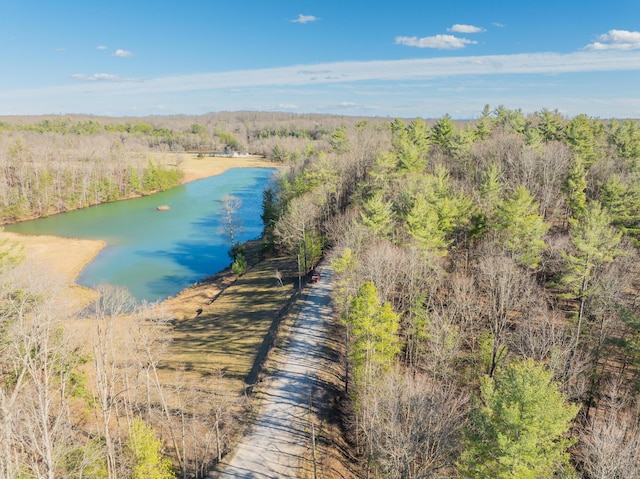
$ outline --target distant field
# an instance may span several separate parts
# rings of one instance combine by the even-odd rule
[[[154,162],[163,159],[170,166],[178,165],[185,175],[183,182],[191,181],[207,177],[218,175],[231,168],[238,168],[267,167],[272,168],[279,165],[260,156],[236,157],[229,156],[221,157],[213,157],[205,156],[199,159],[195,153],[159,153],[154,156]]]

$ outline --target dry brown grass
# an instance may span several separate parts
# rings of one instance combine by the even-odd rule
[[[168,166],[179,166],[184,173],[184,177],[183,182],[187,182],[218,175],[231,168],[255,168],[274,167],[278,165],[259,156],[239,157],[215,157],[205,156],[199,159],[195,153],[177,153],[171,154],[163,153],[153,157],[154,161],[159,161]]]
[[[98,253],[106,245],[103,241],[63,238],[52,236],[28,236],[5,232],[0,232],[0,239],[5,239],[22,245],[25,258],[39,274],[49,276],[56,279],[60,278],[67,284],[62,293],[66,304],[68,314],[72,315],[80,311],[97,298],[97,293],[93,290],[79,286],[73,283],[82,270]]]
[[[245,380],[251,371],[273,323],[277,321],[295,291],[295,262],[288,258],[280,257],[263,260],[237,279],[230,273],[222,274],[186,289],[175,298],[168,299],[164,304],[176,318],[172,334],[172,342],[165,356],[164,366],[169,370],[182,369],[190,376],[204,378],[221,372],[230,390],[241,392],[245,387]],[[284,286],[280,286],[274,275],[276,269],[282,273]]]

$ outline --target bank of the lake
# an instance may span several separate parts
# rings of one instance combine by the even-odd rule
[[[268,160],[261,156],[205,156],[199,158],[196,154],[191,153],[175,154],[166,161],[175,161],[184,173],[182,184],[197,180],[219,175],[232,168],[271,168],[278,167],[279,164]]]

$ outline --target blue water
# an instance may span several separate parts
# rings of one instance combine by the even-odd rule
[[[107,246],[82,272],[77,281],[81,285],[91,287],[106,283],[126,287],[137,300],[157,301],[172,296],[188,286],[226,268],[230,262],[228,254],[230,244],[221,214],[221,198],[229,193],[242,201],[236,215],[241,225],[235,236],[237,242],[258,238],[261,234],[263,227],[260,215],[262,211],[262,192],[276,169],[254,168],[236,168],[219,175],[189,183],[158,194],[129,200],[105,204],[53,216],[6,226],[4,230],[19,233],[105,240]],[[169,205],[170,211],[157,211],[157,206]]]

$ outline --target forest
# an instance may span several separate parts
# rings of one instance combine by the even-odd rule
[[[570,119],[551,109],[530,113],[487,105],[475,121],[367,118],[249,112],[137,119],[79,117],[5,118],[0,122],[1,222],[40,216],[171,187],[180,180],[180,167],[160,155],[171,152],[231,149],[264,155],[284,165],[278,178],[263,194],[264,254],[287,254],[298,258],[299,269],[306,272],[324,256],[336,273],[334,302],[345,352],[340,410],[344,434],[366,477],[395,478],[627,478],[640,477],[639,447],[640,338],[638,249],[640,242],[640,124],[635,120],[605,120],[579,115]],[[168,387],[163,383],[162,350],[171,334],[168,318],[157,305],[131,305],[124,291],[107,290],[85,316],[100,340],[83,349],[71,346],[59,323],[67,318],[55,306],[55,290],[20,271],[21,251],[6,241],[0,251],[2,291],[0,301],[0,476],[10,478],[81,478],[203,477],[226,447],[239,399],[215,387],[216,378],[207,378],[212,390]],[[129,344],[116,347],[111,339],[120,315],[128,314]],[[213,409],[199,412],[194,405],[214,389]]]
[[[638,260],[640,129],[637,120],[598,120],[582,115],[569,119],[549,109],[525,116],[520,110],[487,107],[475,122],[456,123],[449,115],[434,121],[396,119],[384,125],[362,122],[333,131],[329,142],[333,152],[297,158],[275,188],[281,214],[273,221],[273,232],[279,246],[315,254],[329,245],[338,279],[335,302],[341,316],[348,353],[345,362],[345,429],[369,476],[397,478],[442,477],[498,478],[503,477],[639,477],[638,378],[639,369]]]

